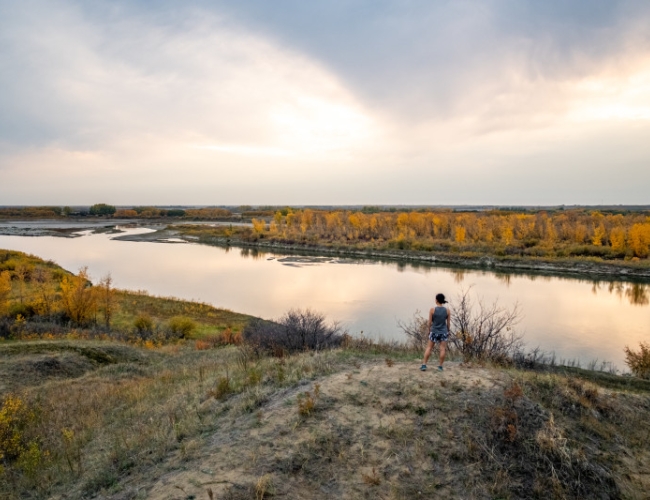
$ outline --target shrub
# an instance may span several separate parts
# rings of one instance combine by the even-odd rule
[[[639,351],[632,351],[629,347],[625,347],[626,362],[632,373],[638,377],[646,379],[650,379],[650,344],[641,341]]]
[[[187,338],[197,327],[196,323],[190,318],[182,316],[175,316],[170,319],[168,323],[169,330],[171,331],[172,335],[181,338]]]
[[[151,317],[145,314],[140,314],[134,321],[134,325],[136,332],[140,337],[144,337],[152,333],[154,328],[153,321]]]
[[[428,319],[422,315],[420,311],[416,310],[411,320],[407,322],[404,322],[398,319],[398,327],[407,335],[409,344],[416,350],[424,350],[428,341],[428,333],[427,329],[428,323]]]
[[[291,310],[276,322],[260,320],[253,320],[246,326],[243,332],[243,339],[255,348],[279,355],[285,352],[296,352],[308,350],[321,350],[340,346],[343,340],[339,326],[335,324],[327,324],[324,315],[308,310]]]
[[[3,469],[2,465],[18,469],[26,475],[31,476],[37,472],[46,455],[41,448],[38,442],[32,435],[38,416],[38,412],[19,396],[13,394],[9,394],[4,397],[0,411],[0,473]]]
[[[298,412],[300,416],[309,416],[314,411],[316,402],[315,399],[309,391],[297,395]]]
[[[517,303],[511,309],[500,306],[497,301],[487,306],[479,296],[477,305],[474,304],[470,295],[470,289],[461,291],[452,309],[451,316],[451,323],[452,331],[449,338],[450,343],[462,353],[465,359],[491,359],[497,361],[502,361],[510,358],[517,351],[521,344],[521,336],[517,334],[514,328],[520,321],[520,312]]]

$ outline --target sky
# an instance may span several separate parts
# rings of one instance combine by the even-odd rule
[[[322,3],[299,0],[184,1],[0,0],[0,205],[152,204],[259,205],[311,204],[518,205],[595,204],[650,204],[650,3],[646,0],[330,0]]]

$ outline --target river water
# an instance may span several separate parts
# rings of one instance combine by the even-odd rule
[[[642,283],[597,281],[575,278],[528,275],[356,259],[308,258],[194,244],[139,242],[113,240],[112,234],[96,234],[86,231],[79,238],[0,236],[0,248],[24,251],[56,262],[72,272],[86,265],[94,281],[110,272],[117,288],[144,290],[155,295],[197,300],[216,306],[270,319],[277,318],[290,308],[310,308],[340,322],[351,334],[386,339],[404,339],[396,321],[409,319],[417,309],[425,313],[433,304],[434,294],[441,292],[451,299],[452,313],[454,297],[465,287],[488,303],[498,300],[502,306],[511,306],[517,301],[522,312],[522,319],[518,329],[523,333],[526,346],[556,353],[557,360],[578,360],[584,367],[593,361],[609,362],[618,369],[625,370],[624,345],[637,347],[640,341],[650,342],[650,286]],[[126,229],[129,234],[148,230]]]

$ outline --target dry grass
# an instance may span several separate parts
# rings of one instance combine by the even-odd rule
[[[196,349],[195,343],[148,349],[104,342],[68,341],[0,343],[0,368],[12,381],[2,386],[3,398],[12,391],[34,418],[24,429],[24,450],[37,443],[21,463],[5,461],[0,495],[6,499],[64,495],[68,498],[206,498],[413,498],[426,497],[477,498],[643,498],[648,489],[650,392],[636,385],[633,392],[613,383],[613,378],[587,380],[588,372],[569,374],[515,370],[448,363],[444,373],[420,372],[416,352],[351,340],[346,348],[318,353],[309,352],[281,358],[259,356],[246,346],[224,346],[216,342],[208,349]]]
[[[0,250],[0,338],[20,339],[25,340],[71,338],[125,341],[150,347],[189,338],[202,340],[206,336],[211,343],[214,337],[220,337],[218,344],[241,344],[241,332],[252,317],[201,303],[151,296],[146,293],[115,290],[110,290],[110,315],[106,312],[108,308],[102,301],[102,286],[89,287],[83,272],[76,278],[54,263],[20,252]],[[76,292],[87,297],[82,314],[71,314],[70,297],[63,291],[70,288],[72,281]]]
[[[231,417],[253,413],[278,390],[331,372],[337,362],[333,354],[314,357],[306,355],[286,366],[271,358],[253,359],[242,366],[240,349],[233,347],[203,351],[175,346],[152,350],[98,342],[16,342],[0,346],[0,360],[9,374],[15,368],[30,366],[33,373],[28,383],[21,384],[17,376],[5,392],[14,391],[39,418],[30,424],[29,436],[37,436],[42,450],[47,451],[48,458],[39,465],[37,473],[27,476],[25,467],[17,463],[6,464],[0,488],[0,497],[20,497],[35,489],[47,495],[62,488],[73,498],[85,497],[99,491],[110,491],[126,478],[153,471],[165,458],[174,457],[182,462],[190,459],[199,447],[202,437],[213,433]],[[51,366],[40,362],[45,357],[58,360],[60,374],[39,378],[39,373]],[[86,360],[82,370],[70,370],[80,359]],[[282,376],[278,376],[278,366],[282,367]]]
[[[395,363],[389,370],[383,357],[364,360],[347,360],[341,371],[323,379],[306,390],[299,384],[262,403],[263,418],[258,413],[233,419],[227,433],[218,433],[189,469],[176,472],[147,491],[151,498],[163,498],[170,484],[181,484],[188,494],[194,494],[191,484],[209,484],[218,498],[255,498],[262,477],[272,478],[275,496],[290,498],[417,498],[421,496],[463,498],[643,498],[646,484],[641,472],[650,462],[639,434],[628,426],[638,426],[650,411],[647,396],[609,392],[571,377],[483,368],[465,368],[452,363],[444,374],[417,372],[417,363]],[[569,401],[581,406],[574,415],[562,414]],[[584,416],[595,411],[602,429],[597,429]],[[301,410],[310,395],[316,404],[306,415]],[[619,461],[623,456],[634,456],[633,465]],[[349,371],[356,362],[360,364],[351,378]],[[350,351],[331,354],[346,358]],[[211,480],[199,471],[210,470]],[[303,354],[291,360],[304,360]],[[635,471],[628,478],[624,471]]]

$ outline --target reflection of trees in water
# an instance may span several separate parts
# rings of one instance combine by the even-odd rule
[[[624,287],[622,282],[610,282],[608,286],[608,290],[610,294],[615,293],[616,293],[617,296],[622,297],[624,291]]]
[[[628,286],[625,291],[625,294],[631,304],[636,305],[648,305],[650,301],[648,290],[648,286],[641,284],[635,283]]]
[[[495,273],[494,276],[496,279],[504,284],[505,284],[507,288],[511,283],[512,275],[510,274],[505,274]]]
[[[266,252],[253,248],[250,253],[250,257],[254,260],[259,260],[266,256]]]
[[[465,280],[466,271],[461,269],[454,269],[452,272],[454,279],[455,283],[461,283]]]
[[[244,247],[240,249],[240,256],[244,258],[250,258],[254,260],[259,260],[265,256],[266,252],[258,250],[257,248],[248,248]]]
[[[621,299],[625,297],[631,305],[646,305],[650,304],[650,285],[639,283],[609,282],[607,289],[610,294],[614,294]],[[601,288],[600,282],[594,282],[592,286],[593,293],[596,294]]]

